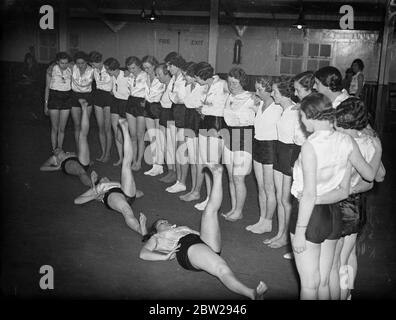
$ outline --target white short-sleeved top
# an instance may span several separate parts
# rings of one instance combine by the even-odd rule
[[[72,71],[69,67],[65,70],[62,71],[58,65],[54,65],[51,72],[51,78],[49,86],[50,89],[60,91],[67,91],[71,90],[71,81]]]
[[[364,84],[364,75],[360,70],[357,74],[352,77],[349,89],[349,93],[351,94],[355,94],[357,92],[358,88],[358,77],[360,74],[363,75],[363,86]]]
[[[291,144],[302,145],[306,138],[301,126],[299,110],[295,108],[295,104],[292,105],[285,109],[284,109],[282,114],[276,125],[277,129],[278,140],[286,144]]]
[[[252,92],[244,91],[236,95],[230,94],[227,99],[224,110],[224,120],[228,126],[250,126],[254,124],[255,115],[254,106],[254,101],[252,97]]]
[[[162,108],[170,109],[172,106],[172,102],[170,98],[170,93],[171,89],[170,82],[169,82],[164,92],[161,97],[160,102]]]
[[[376,152],[374,143],[373,142],[373,138],[370,136],[359,132],[359,137],[355,138],[356,144],[357,143],[361,153],[364,158],[367,162],[370,162],[373,158]],[[351,183],[351,187],[355,187],[356,186],[363,180],[361,176],[354,167],[353,169],[352,167]]]
[[[183,75],[180,73],[176,78],[175,74],[174,77],[173,75],[168,86],[170,87],[169,96],[170,100],[175,104],[184,104],[184,98],[186,94],[186,82]]]
[[[94,72],[93,68],[91,66],[87,65],[86,69],[83,74],[81,74],[79,68],[75,65],[74,64],[72,71],[72,90],[76,92],[83,93],[88,93],[92,91],[93,72]]]
[[[186,107],[186,108],[193,109],[197,108],[201,106],[202,106],[205,95],[206,90],[206,85],[203,86],[197,83],[196,83],[193,89],[191,84],[186,85],[186,94],[184,98],[184,103]]]
[[[226,81],[222,79],[217,75],[213,75],[213,81],[212,85],[208,88],[204,98],[203,106],[202,110],[202,114],[207,115],[219,117],[223,117],[225,105],[227,99],[229,95],[228,86]]]
[[[130,93],[128,79],[129,81],[129,76],[125,76],[125,71],[121,70],[120,70],[118,77],[113,76],[113,94],[116,98],[124,100],[128,100]]]
[[[254,138],[261,141],[266,140],[278,140],[277,131],[277,124],[283,112],[283,108],[279,105],[274,102],[272,103],[263,111],[263,106],[264,102],[261,101],[257,112],[254,121],[255,134]]]
[[[342,89],[341,94],[337,96],[333,102],[332,101],[332,106],[333,108],[337,108],[339,104],[340,104],[344,101],[350,97],[350,96],[346,90],[344,89]]]
[[[131,73],[128,80],[129,84],[130,95],[136,97],[143,98],[145,97],[147,82],[146,84],[148,75],[145,71],[141,71],[137,76],[135,76]]]
[[[154,77],[153,81],[150,83],[150,79],[148,76],[147,78],[145,90],[145,100],[151,103],[160,101],[163,94],[165,90],[165,84],[161,83],[158,79],[159,78]]]
[[[349,135],[336,131],[323,130],[315,132],[308,137],[306,143],[310,143],[314,150],[317,159],[316,180],[317,185],[316,190],[316,195],[320,196],[328,192],[337,188],[340,184],[345,174],[349,157],[353,149],[352,139]],[[296,198],[302,193],[304,186],[301,152],[293,168],[293,180],[291,192]]]
[[[101,69],[94,68],[94,77],[96,84],[96,88],[107,92],[111,92],[112,88],[112,77],[106,70],[104,66],[103,65]]]

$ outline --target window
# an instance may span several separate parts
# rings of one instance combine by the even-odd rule
[[[44,62],[49,62],[54,59],[58,50],[58,40],[57,31],[47,30],[45,31],[40,31],[39,34],[39,61]]]
[[[325,66],[329,66],[331,64],[332,54],[331,56],[332,49],[332,45],[323,43],[311,43],[307,41],[298,43],[296,42],[286,42],[280,41],[280,65],[279,69],[281,75],[295,75],[305,70],[310,70],[314,71]]]

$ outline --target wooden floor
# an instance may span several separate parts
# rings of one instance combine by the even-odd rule
[[[2,157],[1,170],[2,174],[1,289],[4,296],[23,298],[42,298],[46,297],[83,299],[90,298],[119,299],[242,299],[242,297],[230,292],[215,278],[203,272],[195,273],[182,269],[176,261],[166,262],[150,262],[139,260],[138,255],[141,245],[140,237],[127,227],[121,215],[106,209],[100,202],[92,203],[82,206],[75,206],[72,200],[86,189],[78,181],[59,172],[45,173],[39,171],[39,166],[50,154],[49,120],[42,115],[42,107],[35,98],[30,98],[29,94],[15,94],[14,88],[3,87],[1,99],[2,119],[1,145]],[[370,227],[362,244],[363,249],[358,258],[359,268],[353,299],[379,299],[395,297],[396,263],[395,164],[394,133],[386,132],[383,140],[384,150],[383,161],[387,170],[386,180],[370,193],[369,204]],[[282,256],[288,248],[272,249],[262,244],[265,235],[255,235],[244,230],[245,226],[258,220],[257,194],[254,177],[250,175],[247,179],[248,194],[243,220],[233,223],[220,220],[223,244],[222,255],[240,279],[249,286],[256,286],[259,280],[265,281],[269,288],[266,299],[298,299],[298,280],[293,261],[284,260]],[[200,213],[193,208],[193,204],[180,201],[178,197],[164,191],[166,185],[158,182],[156,178],[144,176],[143,170],[135,175],[138,187],[145,192],[145,197],[136,201],[134,205],[134,213],[144,212],[148,217],[149,223],[159,217],[164,217],[175,223],[199,229]],[[40,275],[39,270],[42,265],[51,265],[54,270],[54,290],[41,290],[39,286]],[[100,154],[95,120],[92,115],[89,139],[92,160]],[[95,162],[94,166],[96,171],[113,179],[119,179],[121,169]],[[72,127],[69,119],[65,142],[65,150],[74,151]],[[231,208],[229,195],[226,187],[221,211]],[[115,148],[113,147],[111,160],[115,160]]]

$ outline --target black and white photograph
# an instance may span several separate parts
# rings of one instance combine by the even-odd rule
[[[2,0],[1,5],[1,211],[1,294],[4,300],[112,300],[143,301],[137,319],[150,319],[156,316],[162,319],[227,316],[241,319],[275,301],[322,300],[392,300],[396,298],[396,203],[395,190],[396,88],[396,0]]]

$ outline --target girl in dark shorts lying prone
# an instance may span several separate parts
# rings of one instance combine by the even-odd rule
[[[136,190],[136,186],[131,169],[132,158],[133,154],[132,149],[132,142],[129,134],[128,123],[126,119],[120,119],[119,122],[124,138],[124,156],[122,161],[121,182],[122,183],[111,181],[107,178],[101,178],[95,186],[95,182],[97,179],[97,174],[93,171],[91,175],[92,187],[74,200],[74,204],[83,204],[95,200],[102,201],[108,209],[111,209],[121,213],[124,216],[126,224],[133,230],[140,234],[145,235],[146,231],[145,225],[146,221],[146,218],[141,212],[139,222],[135,217],[131,205],[135,199],[143,196],[143,192]]]
[[[82,183],[87,186],[91,186],[91,181],[86,171],[89,167],[90,161],[90,156],[87,138],[89,129],[88,106],[87,102],[81,101],[82,108],[81,125],[81,129],[79,134],[78,151],[78,156],[73,152],[66,152],[58,148],[54,150],[54,154],[40,167],[40,171],[57,171],[62,170],[66,174],[76,176],[78,176]]]
[[[221,239],[218,218],[218,213],[222,200],[222,165],[212,165],[208,165],[213,175],[213,186],[209,201],[202,216],[201,223],[201,232],[199,233],[185,226],[178,227],[170,224],[166,219],[160,219],[153,223],[152,230],[142,239],[145,243],[140,253],[140,258],[144,260],[156,261],[165,260],[171,260],[176,257],[180,265],[187,270],[196,271],[205,271],[212,275],[216,276],[227,288],[234,292],[245,296],[249,298],[258,300],[262,299],[267,287],[264,282],[260,281],[256,289],[247,287],[238,280],[225,261],[220,255],[221,249]]]

